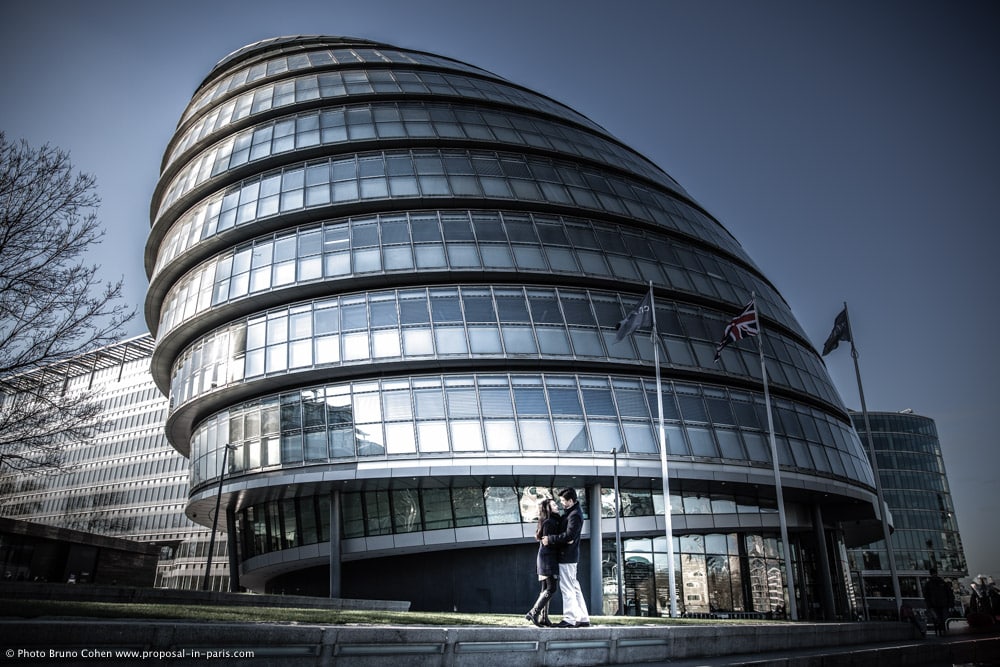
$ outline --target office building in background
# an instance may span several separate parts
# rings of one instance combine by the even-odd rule
[[[100,427],[91,439],[62,442],[58,469],[17,471],[7,466],[0,467],[0,515],[26,523],[122,539],[158,547],[159,558],[155,576],[143,583],[142,578],[113,575],[116,582],[172,588],[199,588],[204,582],[209,530],[184,517],[188,488],[188,462],[167,443],[163,430],[168,402],[155,385],[149,372],[153,342],[148,333],[35,371],[55,392],[92,392],[104,406]],[[98,577],[106,559],[95,550],[104,542],[84,543],[64,532],[31,529],[25,538],[12,529],[0,548],[0,568],[24,579],[67,580],[111,584],[112,576]],[[217,591],[229,587],[224,543],[220,555],[221,566],[213,568],[210,584]],[[62,549],[78,550],[82,555],[64,561],[46,556],[48,546],[61,537],[66,539]],[[3,402],[19,400],[17,393],[0,395]]]
[[[886,502],[893,519],[894,532],[891,537],[902,596],[912,605],[923,607],[923,587],[931,568],[936,568],[941,576],[954,584],[969,575],[935,422],[931,419],[905,410],[901,412],[869,412],[868,417],[877,465]],[[884,616],[891,612],[893,593],[888,556],[883,539],[847,551],[858,589],[863,590],[865,603],[870,616]],[[863,443],[868,444],[868,430],[863,413],[851,411],[851,416]]]

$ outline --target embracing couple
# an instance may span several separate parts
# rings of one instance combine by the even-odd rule
[[[555,627],[590,627],[589,616],[577,575],[583,517],[575,489],[567,487],[558,493],[566,514],[560,517],[558,506],[554,499],[544,498],[539,504],[538,524],[535,535],[539,545],[536,564],[538,578],[541,583],[541,592],[535,604],[524,617],[538,627],[552,627],[548,614],[549,604],[555,593],[557,580],[562,595],[563,603],[563,618]]]

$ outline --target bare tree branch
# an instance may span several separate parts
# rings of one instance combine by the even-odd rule
[[[100,426],[100,403],[84,392],[66,392],[64,383],[50,376],[55,364],[118,341],[136,311],[122,303],[123,281],[102,284],[98,277],[98,266],[86,263],[87,253],[103,240],[104,232],[95,212],[100,203],[93,176],[75,173],[67,152],[47,145],[34,149],[25,142],[9,142],[0,131],[0,469],[45,472],[62,467],[61,451],[67,443],[87,438]]]

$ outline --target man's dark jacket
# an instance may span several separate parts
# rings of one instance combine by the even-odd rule
[[[562,531],[558,534],[549,536],[550,542],[560,546],[558,557],[558,563],[575,563],[579,562],[580,537],[583,525],[583,516],[579,503],[575,503],[563,518]]]

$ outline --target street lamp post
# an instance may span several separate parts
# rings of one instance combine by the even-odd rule
[[[202,590],[206,591],[210,590],[210,579],[215,539],[220,509],[223,484],[225,475],[228,456],[228,452],[232,449],[236,449],[236,445],[226,444],[224,447],[224,453],[219,476],[219,482],[215,510],[209,544],[206,567],[202,586]]]

